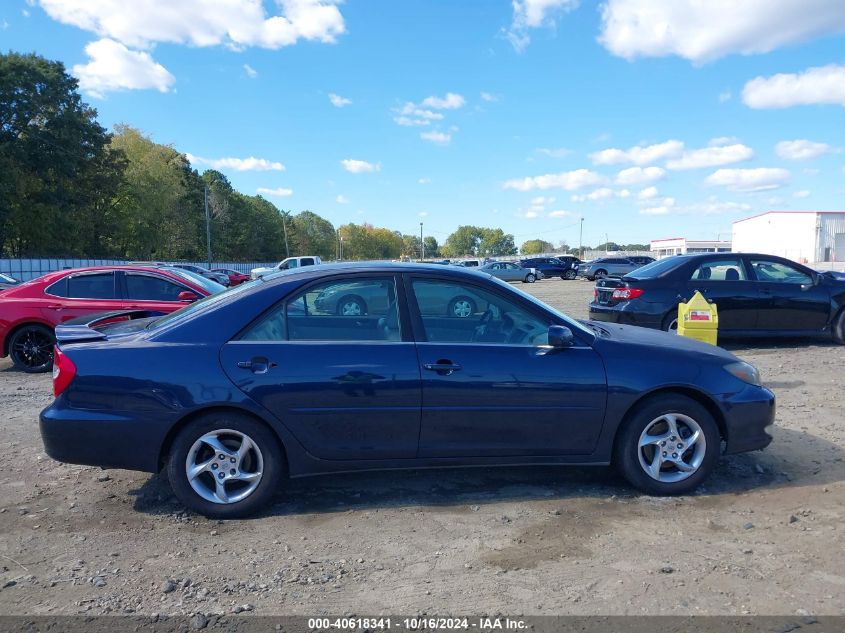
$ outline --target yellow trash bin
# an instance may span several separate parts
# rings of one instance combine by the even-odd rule
[[[688,337],[715,345],[717,344],[718,328],[718,314],[716,304],[708,302],[700,292],[696,291],[688,303],[680,303],[678,307],[678,323],[677,334]]]

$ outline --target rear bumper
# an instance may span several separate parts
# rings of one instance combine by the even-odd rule
[[[739,393],[725,396],[720,403],[724,416],[727,439],[725,454],[732,454],[763,449],[771,443],[772,439],[770,432],[775,420],[776,408],[775,395],[768,388],[749,385]]]
[[[664,315],[662,310],[658,310],[656,306],[650,310],[649,306],[653,304],[640,303],[636,311],[631,308],[633,302],[626,302],[611,306],[604,306],[594,302],[589,304],[589,318],[593,320],[658,329],[661,329]]]
[[[155,472],[159,470],[159,450],[167,433],[163,425],[139,423],[138,417],[131,419],[112,412],[68,409],[57,406],[61,398],[40,413],[39,427],[46,453],[52,458],[61,462],[102,467]]]

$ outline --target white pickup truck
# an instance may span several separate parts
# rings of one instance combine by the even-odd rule
[[[318,256],[301,256],[297,257],[288,257],[275,266],[271,267],[263,267],[250,270],[250,278],[255,279],[271,273],[297,268],[304,266],[308,266],[321,264],[321,258]]]

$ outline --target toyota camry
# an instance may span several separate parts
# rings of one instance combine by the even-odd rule
[[[492,276],[454,267],[400,264],[348,264],[316,266],[269,275],[159,317],[132,312],[58,326],[54,366],[54,402],[41,413],[40,427],[47,454],[63,462],[155,472],[165,469],[176,496],[188,507],[212,518],[245,516],[264,507],[286,478],[366,469],[535,464],[613,464],[630,484],[649,494],[672,495],[691,492],[711,473],[719,455],[767,447],[775,412],[774,395],[762,385],[756,369],[723,349],[662,332],[620,325],[576,321]],[[367,288],[357,310],[340,310],[327,296],[349,297],[351,288]],[[471,298],[460,312],[454,306],[463,298]]]

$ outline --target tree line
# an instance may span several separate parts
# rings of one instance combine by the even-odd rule
[[[67,73],[63,64],[34,54],[0,53],[0,257],[69,257],[204,261],[206,257],[206,201],[211,219],[211,243],[214,259],[233,261],[275,260],[288,255],[311,254],[334,260],[342,251],[344,259],[393,259],[404,257],[516,256],[514,237],[498,228],[460,226],[440,245],[433,236],[420,237],[373,225],[348,223],[338,227],[309,209],[295,213],[279,208],[261,195],[247,195],[235,190],[225,175],[215,170],[197,171],[184,154],[168,145],[159,144],[135,128],[121,123],[108,132],[97,120],[97,111],[80,98],[77,80]],[[523,253],[552,251],[548,242],[535,240],[523,243]]]

